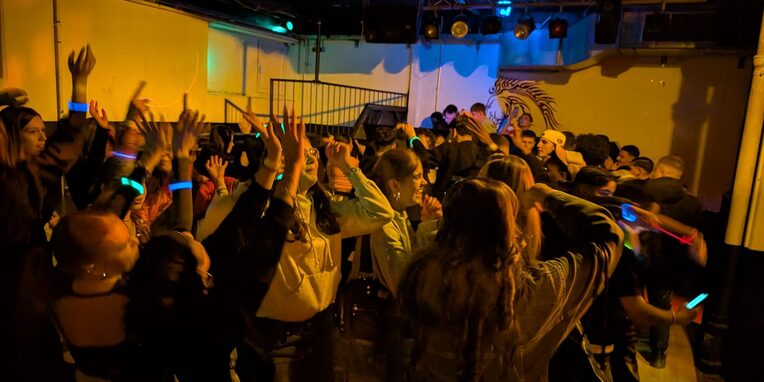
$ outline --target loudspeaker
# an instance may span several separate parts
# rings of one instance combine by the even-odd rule
[[[621,0],[598,0],[599,18],[595,26],[595,43],[600,44],[615,44],[617,40],[619,29],[621,13]]]
[[[370,6],[365,9],[364,14],[364,37],[366,42],[371,43],[403,43],[412,44],[416,42],[417,38],[417,11],[416,7],[398,6]]]

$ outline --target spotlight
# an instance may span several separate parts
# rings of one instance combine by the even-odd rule
[[[469,32],[469,27],[467,18],[463,15],[460,15],[455,18],[450,27],[451,35],[456,38],[462,38],[466,36]]]
[[[495,16],[490,16],[484,19],[483,18],[481,25],[480,30],[482,34],[486,35],[491,34],[495,34],[500,32],[502,28],[502,23],[499,17]]]
[[[422,25],[421,34],[425,36],[425,38],[430,39],[438,39],[440,31],[440,19],[431,19]]]
[[[294,29],[294,25],[291,21],[287,21],[286,24],[286,28],[288,31],[292,31]]]
[[[528,17],[530,18],[522,19],[514,26],[514,33],[515,37],[521,40],[526,40],[535,29],[535,22],[532,17]]]
[[[550,39],[559,38],[563,38],[567,37],[567,32],[568,24],[566,20],[557,18],[558,19],[551,20],[548,25],[549,37]]]

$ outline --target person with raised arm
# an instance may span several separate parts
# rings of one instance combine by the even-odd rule
[[[61,364],[61,349],[47,313],[47,300],[42,291],[52,279],[52,258],[45,245],[47,241],[44,226],[61,203],[61,178],[80,156],[83,145],[83,128],[86,123],[88,78],[97,61],[89,45],[69,55],[68,66],[72,80],[72,97],[69,103],[69,117],[60,121],[52,136],[47,137],[42,117],[33,109],[23,106],[28,100],[27,93],[19,89],[0,89],[0,105],[8,105],[0,113],[0,235],[0,246],[3,250],[7,272],[0,285],[0,303],[5,313],[0,321],[0,337],[4,342],[1,365],[5,377],[15,381],[38,380],[56,380]]]
[[[344,172],[352,184],[356,198],[334,203],[318,183],[318,151],[306,143],[305,154],[305,166],[300,173],[297,193],[288,195],[295,200],[295,222],[290,229],[275,274],[259,307],[254,311],[246,311],[253,333],[258,333],[249,341],[251,348],[239,349],[239,365],[251,372],[245,375],[244,370],[239,374],[243,382],[256,378],[298,381],[334,381],[332,304],[335,299],[340,280],[341,239],[366,234],[378,229],[393,218],[393,210],[381,190],[360,171],[350,155],[350,145],[337,141],[326,146],[328,160]],[[288,116],[285,109],[284,125],[297,123],[295,115]],[[276,171],[276,163],[262,163]],[[279,122],[272,116],[271,124],[279,127]],[[285,152],[286,157],[297,154]]]

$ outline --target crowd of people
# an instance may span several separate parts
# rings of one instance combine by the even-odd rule
[[[670,325],[691,323],[699,309],[671,308],[672,295],[690,297],[699,289],[707,254],[700,226],[701,205],[682,185],[683,160],[670,155],[653,162],[632,145],[619,146],[604,136],[547,130],[537,137],[531,116],[513,111],[507,123],[496,127],[480,102],[461,112],[454,104],[432,115],[433,129],[416,129],[407,123],[378,127],[366,142],[328,134],[308,138],[302,118],[286,108],[264,121],[248,109],[237,127],[207,124],[199,111],[183,110],[176,123],[157,122],[138,86],[124,120],[111,121],[98,103],[87,98],[88,78],[97,62],[90,46],[68,56],[73,89],[68,113],[48,137],[41,115],[25,105],[30,97],[22,89],[0,89],[0,219],[0,243],[8,269],[2,283],[3,372],[12,381],[414,381],[637,381],[636,326],[650,327],[651,365],[664,366]]]

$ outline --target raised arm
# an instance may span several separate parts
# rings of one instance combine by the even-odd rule
[[[73,50],[69,57],[69,69],[72,79],[72,102],[80,105],[74,110],[70,110],[68,121],[61,121],[56,130],[47,141],[45,150],[30,163],[31,171],[36,174],[45,188],[59,187],[60,177],[67,172],[79,158],[82,152],[84,139],[82,135],[83,128],[86,122],[86,109],[80,109],[87,101],[87,80],[95,65],[95,59],[90,46],[81,49],[76,58]]]
[[[337,216],[343,238],[357,236],[373,232],[394,218],[394,212],[387,199],[375,183],[367,178],[354,163],[350,154],[350,145],[338,141],[327,145],[326,150],[329,162],[341,169],[347,176],[353,186],[356,198],[333,203],[332,207]]]
[[[554,293],[557,307],[556,313],[564,315],[565,319],[571,319],[568,323],[574,322],[584,314],[596,295],[603,290],[608,278],[614,271],[622,252],[623,232],[607,210],[588,201],[554,190],[544,184],[536,184],[525,196],[527,205],[542,206],[554,219],[560,230],[570,244],[566,255],[540,263],[539,267],[546,269],[542,283],[552,284],[542,289],[555,292],[539,292],[543,293]]]
[[[178,220],[175,226],[190,231],[193,223],[193,201],[191,183],[191,171],[190,153],[197,144],[198,138],[208,125],[204,123],[205,115],[200,116],[198,111],[193,111],[187,110],[181,113],[175,134],[176,141],[173,145],[174,151],[174,155],[177,161],[176,171],[177,175],[175,183],[171,184],[171,190],[173,190],[173,202],[172,207],[173,217]]]
[[[246,223],[253,223],[249,231],[241,230],[242,227],[235,227],[242,236],[249,234],[249,238],[245,240],[241,249],[228,256],[228,262],[221,267],[226,277],[223,291],[227,298],[253,312],[257,310],[267,291],[282,252],[288,229],[293,221],[293,208],[300,175],[305,164],[304,151],[306,137],[304,124],[292,114],[291,118],[285,118],[284,130],[277,128],[275,132],[272,126],[266,130],[265,139],[275,139],[278,134],[284,154],[285,166],[284,177],[270,200],[270,204],[264,215],[255,215],[256,221]],[[253,185],[255,192],[263,196],[261,185],[257,183]],[[224,221],[225,229],[231,228]],[[239,223],[245,222],[239,219]]]

